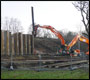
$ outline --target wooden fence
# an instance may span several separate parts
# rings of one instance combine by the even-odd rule
[[[30,55],[31,53],[31,35],[28,34],[16,33],[12,35],[11,32],[7,31],[5,31],[1,30],[1,55],[11,55],[9,54],[18,55]]]

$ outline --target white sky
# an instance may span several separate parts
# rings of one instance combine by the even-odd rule
[[[18,18],[16,19],[20,20],[21,24],[22,25],[24,29],[24,33],[27,33],[28,31],[29,25],[33,24],[32,23],[31,12],[31,6],[35,7],[34,8],[34,19],[35,23],[42,25],[50,25],[54,27],[55,29],[60,30],[68,31],[68,30],[72,31],[76,32],[74,31],[78,31],[80,30],[80,26],[82,26],[81,30],[84,30],[84,27],[82,21],[81,22],[82,18],[80,12],[78,11],[77,10],[72,3],[72,1],[1,1],[1,19],[4,19],[6,17],[10,18],[14,17],[12,18]]]

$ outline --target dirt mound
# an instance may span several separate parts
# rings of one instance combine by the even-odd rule
[[[35,49],[41,52],[46,53],[56,53],[57,51],[58,48],[59,50],[61,43],[59,39],[43,38],[38,38],[37,36],[34,40],[35,45],[34,43],[35,47]]]

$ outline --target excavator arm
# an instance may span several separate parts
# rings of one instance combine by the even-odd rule
[[[78,40],[80,36],[81,35],[76,35],[70,43],[68,44],[67,49],[68,50],[74,45],[75,45]]]
[[[78,40],[81,40],[79,41],[84,42],[88,44],[89,46],[89,40],[85,37],[78,34],[78,35],[75,36],[72,41],[68,44],[67,49],[68,50],[73,46],[75,45]],[[80,53],[80,50],[78,49],[74,51],[76,51],[76,52]],[[87,54],[88,55],[89,55],[89,51],[85,53]]]
[[[82,36],[80,36],[79,40],[88,44],[89,46],[89,41],[86,37]]]
[[[65,41],[63,37],[60,33],[61,32],[59,32],[54,28],[52,26],[48,26],[46,25],[42,26],[38,25],[38,27],[43,28],[49,29],[50,30],[61,40],[61,44],[64,45],[65,45]]]

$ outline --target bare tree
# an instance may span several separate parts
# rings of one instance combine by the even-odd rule
[[[52,37],[52,35],[49,30],[43,28],[39,28],[38,26],[36,33],[36,37],[39,37],[50,38]],[[32,34],[32,24],[31,24],[28,30],[28,34]]]
[[[51,35],[49,30],[45,29],[43,29],[43,34],[44,38],[51,38]]]
[[[76,1],[72,3],[74,5],[77,10],[81,12],[82,20],[83,23],[85,27],[86,33],[82,33],[88,36],[89,38],[89,1]]]
[[[36,37],[42,37],[43,31],[41,28],[38,28],[36,32]],[[28,29],[28,34],[32,35],[32,31],[33,29],[32,24],[31,24]]]
[[[39,37],[43,37],[44,33],[43,34],[43,29],[42,28],[38,28],[37,31],[37,32],[36,36]]]
[[[18,32],[22,32],[23,28],[21,25],[20,21],[19,21],[15,18],[11,18],[5,17],[5,20],[3,24],[3,29],[6,30],[10,31],[12,34]]]
[[[1,28],[3,30],[9,30],[9,21],[8,17],[5,17],[5,21],[2,17],[1,21],[2,19]]]

